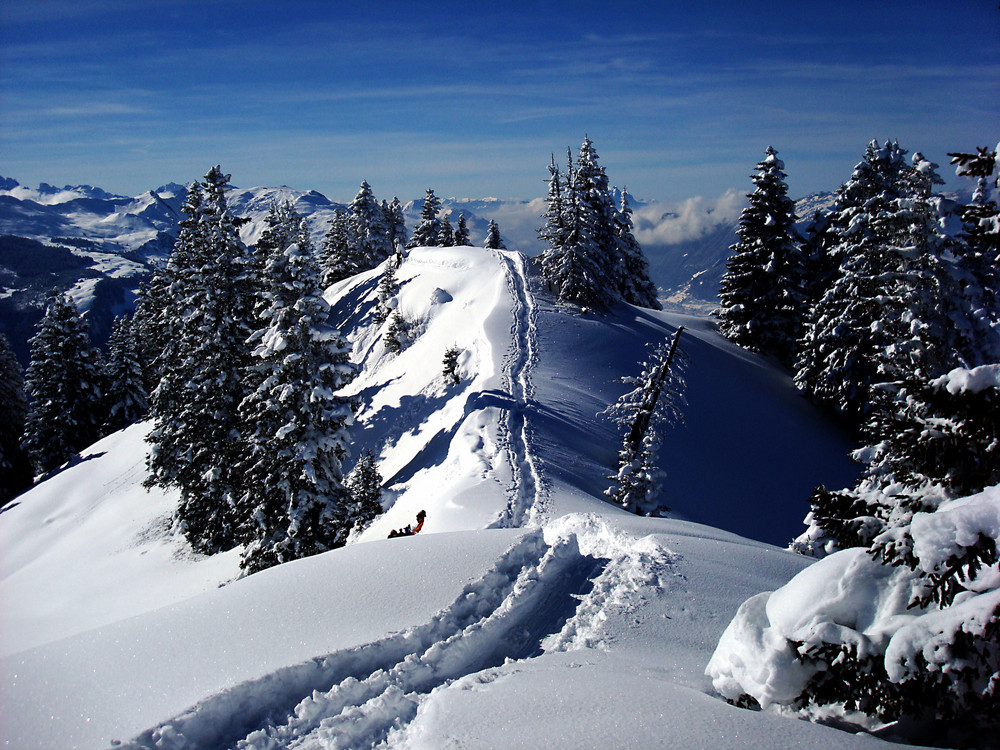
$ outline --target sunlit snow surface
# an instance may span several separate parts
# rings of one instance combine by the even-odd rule
[[[808,723],[732,708],[716,696],[703,672],[719,638],[744,599],[787,583],[808,561],[749,537],[783,543],[798,529],[811,485],[849,479],[845,442],[822,423],[775,369],[721,341],[704,321],[620,308],[605,316],[555,308],[521,255],[463,248],[413,250],[398,273],[401,309],[414,340],[399,356],[386,353],[372,315],[380,269],[345,281],[328,290],[336,323],[350,334],[362,373],[349,389],[362,398],[354,450],[373,449],[387,484],[387,513],[348,547],[236,580],[238,551],[214,558],[196,558],[168,527],[174,494],[142,489],[144,425],[110,436],[73,465],[11,503],[0,515],[3,671],[1,736],[9,748],[101,748],[118,741],[134,747],[188,748],[357,747],[460,748],[568,747],[861,747],[879,741]],[[729,528],[729,532],[679,519],[643,519],[623,513],[600,500],[617,451],[617,436],[596,413],[625,388],[615,380],[634,371],[647,343],[669,335],[686,324],[689,392],[687,426],[667,435],[661,455],[669,504],[684,517]],[[443,351],[453,344],[462,349],[459,385],[446,384],[441,374]],[[420,536],[387,540],[388,529],[410,523],[420,508],[429,515]]]

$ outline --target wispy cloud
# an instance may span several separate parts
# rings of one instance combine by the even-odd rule
[[[82,117],[118,117],[128,115],[149,114],[153,111],[149,108],[114,102],[106,102],[94,101],[68,106],[53,107],[42,110],[39,114],[44,117],[71,117],[75,118]]]

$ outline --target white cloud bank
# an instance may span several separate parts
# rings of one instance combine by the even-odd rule
[[[716,198],[698,196],[672,203],[654,202],[634,207],[635,235],[642,245],[670,245],[699,238],[723,224],[735,223],[746,203],[745,191],[731,188]]]

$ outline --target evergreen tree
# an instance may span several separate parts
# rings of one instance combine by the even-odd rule
[[[545,222],[537,231],[539,239],[545,242],[547,246],[540,259],[542,274],[549,286],[549,292],[553,291],[553,283],[560,278],[560,265],[569,232],[565,223],[567,219],[567,203],[562,176],[552,154],[550,158],[549,173],[545,213],[543,215]]]
[[[727,270],[720,285],[720,333],[746,348],[773,355],[784,364],[792,366],[801,328],[801,317],[804,294],[802,287],[803,270],[796,241],[794,203],[788,196],[783,163],[770,145],[752,178],[756,190],[748,194],[749,204],[743,211],[739,222],[738,241],[730,249],[732,254],[727,261]]]
[[[558,204],[561,209],[562,232],[558,236],[559,244],[551,244],[541,255],[542,274],[560,302],[568,302],[587,307],[604,307],[606,303],[604,271],[590,239],[590,230],[584,220],[585,215],[576,177],[576,171],[570,151],[564,185]],[[551,226],[547,222],[546,232]],[[552,198],[550,182],[550,203]]]
[[[445,247],[451,247],[455,245],[455,239],[454,230],[448,216],[443,216],[440,222],[440,227],[438,237],[438,246]]]
[[[901,270],[881,260],[886,272],[879,302],[887,316],[898,315],[907,326],[890,347],[892,361],[884,365],[885,379],[874,387],[873,403],[864,430],[870,446],[854,455],[865,467],[857,487],[833,492],[820,487],[812,495],[808,529],[796,542],[796,549],[813,555],[853,546],[868,546],[887,528],[904,528],[915,512],[932,512],[943,499],[972,494],[992,483],[1000,466],[993,452],[994,440],[987,428],[978,424],[967,403],[988,421],[994,408],[991,391],[956,395],[942,388],[965,372],[963,359],[978,365],[988,352],[975,352],[975,343],[991,335],[992,324],[954,302],[980,299],[966,278],[945,272],[949,267],[939,259],[944,254],[960,255],[953,242],[939,234],[937,218],[929,204],[933,184],[939,184],[933,165],[917,154],[905,179],[909,189],[897,210],[882,209],[882,217],[901,217],[903,254],[908,257],[909,268]],[[910,305],[898,314],[893,295],[898,281],[904,282]],[[958,365],[955,378],[930,380]],[[979,380],[996,365],[987,364],[977,369]],[[873,333],[889,327],[889,323],[875,322]]]
[[[830,216],[816,210],[804,233],[804,237],[800,249],[800,258],[803,271],[800,285],[802,296],[796,315],[801,327],[807,319],[812,309],[826,291],[831,287],[839,269],[839,263],[835,259],[833,247],[837,238],[831,227]]]
[[[66,295],[54,290],[48,299],[46,310],[31,341],[31,361],[26,373],[25,383],[30,405],[25,426],[24,447],[29,452],[38,474],[50,471],[67,462],[72,456],[101,437],[101,427],[104,423],[102,365],[99,352],[91,345],[87,324]]]
[[[884,574],[873,574],[869,566],[852,565],[837,584],[840,591],[874,588],[879,607],[905,609],[901,621],[923,620],[904,637],[916,661],[888,653],[894,627],[859,646],[856,632],[813,620],[812,629],[827,636],[789,644],[805,667],[820,666],[797,700],[799,705],[841,703],[888,722],[905,716],[949,722],[959,721],[964,730],[996,732],[996,701],[990,688],[1000,667],[1000,610],[996,606],[997,537],[993,495],[982,491],[1000,484],[1000,364],[958,369],[930,381],[913,380],[897,393],[898,411],[882,420],[881,440],[862,452],[866,468],[856,488],[814,496],[811,529],[792,546],[800,551],[822,553],[854,546],[865,547],[872,560],[888,569]],[[871,611],[853,613],[854,602],[840,597],[832,607],[820,606],[838,625],[871,620]],[[989,600],[985,608],[975,602],[977,598]]]
[[[376,321],[380,326],[386,320],[398,304],[397,296],[400,289],[395,277],[396,264],[390,259],[385,265],[377,291],[378,300],[374,316]]]
[[[383,208],[387,233],[387,245],[394,250],[406,246],[407,242],[407,232],[402,207],[397,197],[394,197],[391,202],[387,204],[383,201]]]
[[[624,259],[625,272],[621,294],[624,301],[637,306],[658,310],[663,309],[657,298],[657,290],[649,274],[649,263],[633,233],[632,212],[627,191],[622,191],[620,206],[615,215],[615,234],[618,241],[619,249]]]
[[[376,459],[369,449],[364,449],[355,466],[344,481],[350,498],[347,516],[349,528],[360,531],[383,512],[381,501],[383,478],[379,472]]]
[[[546,243],[547,247],[541,259],[553,259],[559,257],[566,242],[566,227],[564,223],[566,216],[566,200],[564,195],[562,175],[556,162],[555,154],[550,154],[549,159],[549,178],[545,181],[548,186],[545,201],[545,213],[541,215],[545,222],[538,230],[538,238]],[[546,279],[550,276],[555,277],[556,267],[549,267],[543,262],[542,267],[542,274]]]
[[[397,307],[394,311],[391,316],[389,328],[385,331],[384,342],[386,350],[393,354],[399,354],[403,349],[408,341],[408,329],[405,321]]]
[[[349,207],[350,213],[349,219],[351,230],[350,234],[354,244],[352,248],[354,259],[353,265],[360,270],[368,270],[377,266],[393,252],[394,247],[390,239],[390,230],[383,207],[376,199],[367,181],[362,181],[359,191]]]
[[[109,354],[107,364],[107,372],[108,408],[107,427],[110,432],[116,431],[141,420],[148,410],[148,398],[143,375],[140,351],[133,332],[131,321],[128,317],[119,317],[114,320],[109,341]]]
[[[335,394],[355,376],[356,368],[349,361],[349,347],[339,333],[328,325],[329,307],[322,296],[319,271],[305,221],[301,224],[295,243],[272,256],[267,268],[266,308],[260,317],[265,326],[252,335],[253,356],[262,377],[259,387],[242,401],[239,410],[249,444],[240,465],[245,478],[239,504],[241,515],[249,519],[248,540],[241,564],[250,573],[287,561],[328,550],[344,544],[348,530],[347,493],[342,483],[342,464],[348,453],[349,439],[348,426],[354,421],[351,401]]]
[[[494,220],[490,218],[484,245],[485,248],[498,250],[507,249],[501,237],[498,226]]]
[[[968,340],[961,333],[983,323],[961,319],[969,310],[948,308],[949,300],[969,296],[968,276],[939,273],[955,255],[962,272],[971,268],[939,232],[937,218],[929,203],[931,188],[937,182],[932,164],[916,154],[911,170],[901,170],[899,195],[873,191],[848,223],[834,215],[833,227],[849,226],[857,247],[839,241],[841,279],[856,270],[850,254],[880,242],[883,294],[875,298],[885,320],[872,319],[872,335],[878,336],[900,319],[909,326],[890,341],[891,360],[876,356],[884,364],[866,426],[867,446],[854,454],[864,468],[856,486],[832,493],[821,486],[812,497],[807,531],[792,544],[797,551],[818,555],[839,551],[838,583],[827,596],[810,594],[800,614],[790,598],[781,617],[787,622],[809,622],[802,639],[770,635],[762,651],[795,655],[794,666],[804,685],[791,705],[801,708],[834,704],[890,722],[906,717],[915,719],[925,742],[955,744],[964,734],[974,747],[989,743],[998,728],[996,686],[1000,665],[1000,610],[997,606],[996,488],[1000,482],[1000,364],[952,367]],[[878,148],[858,171],[877,171]],[[775,678],[787,694],[788,671],[779,666]],[[899,308],[899,286],[909,293],[909,307]],[[892,258],[893,253],[905,256],[906,264]],[[957,736],[940,730],[961,730]]]
[[[412,236],[406,246],[407,248],[424,247],[436,247],[440,234],[440,221],[438,214],[440,207],[440,201],[435,195],[432,189],[428,188],[426,192],[420,216],[420,220]]]
[[[271,201],[268,215],[265,219],[265,227],[253,248],[251,267],[253,277],[258,288],[262,288],[267,266],[273,254],[283,252],[296,238],[302,218],[295,210],[291,202],[287,200],[281,203]]]
[[[325,287],[354,275],[363,270],[358,257],[351,248],[356,244],[348,212],[342,209],[336,209],[333,219],[325,237],[321,257],[322,283]]]
[[[32,484],[33,474],[29,457],[20,445],[28,412],[22,370],[6,336],[0,331],[0,506]]]
[[[991,151],[984,147],[978,147],[976,153],[950,153],[958,175],[976,179],[977,185],[970,203],[961,207],[959,211],[963,221],[962,242],[956,249],[960,265],[966,276],[963,298],[966,302],[969,316],[978,321],[979,340],[971,342],[973,347],[985,353],[981,360],[985,362],[1000,360],[1000,346],[996,337],[1000,315],[1000,210],[996,200],[990,197],[990,179],[997,171],[997,149]]]
[[[303,218],[295,210],[290,201],[279,203],[272,201],[265,222],[265,227],[253,249],[250,265],[253,288],[254,312],[252,326],[255,330],[261,326],[261,316],[266,309],[268,304],[265,295],[267,284],[267,268],[274,255],[284,253],[288,246],[297,241],[299,231]],[[252,392],[260,385],[259,374],[254,368],[248,368],[244,378],[244,389],[246,393]]]
[[[946,244],[935,223],[929,220],[928,197],[915,188],[914,170],[907,167],[898,144],[888,142],[881,148],[873,141],[850,181],[842,188],[830,225],[837,238],[832,252],[840,261],[836,277],[814,307],[799,346],[795,384],[821,401],[833,405],[857,424],[863,424],[872,409],[880,384],[896,382],[910,376],[929,377],[959,363],[943,305],[950,283],[940,257]]]
[[[443,360],[443,368],[442,372],[446,381],[452,384],[458,384],[461,380],[458,370],[458,359],[462,352],[456,345],[452,345],[445,352]]]
[[[162,363],[159,356],[166,348],[166,337],[169,325],[169,319],[173,312],[169,307],[170,291],[170,278],[166,266],[159,266],[154,271],[149,281],[139,288],[131,326],[143,373],[143,388],[148,395],[156,388],[160,380]]]
[[[578,203],[577,220],[581,226],[586,240],[586,249],[600,273],[599,281],[605,288],[599,289],[602,308],[619,298],[626,283],[626,271],[624,259],[616,235],[617,211],[605,170],[599,163],[599,157],[592,141],[586,135],[577,156],[573,190]]]
[[[235,471],[243,446],[237,409],[245,394],[244,379],[249,363],[248,339],[253,307],[247,284],[248,252],[239,237],[240,220],[230,215],[225,196],[229,179],[217,165],[189,191],[180,232],[167,266],[170,282],[170,306],[175,312],[167,327],[167,344],[161,357],[162,378],[150,397],[150,412],[155,424],[149,436],[149,484],[178,487],[182,496],[177,512],[177,522],[195,551],[211,553],[231,548],[238,542],[240,520],[234,507],[243,477]]]
[[[655,288],[648,274],[648,264],[633,234],[630,208],[624,194],[620,209],[611,191],[604,168],[599,164],[597,152],[589,138],[585,138],[575,164],[570,153],[565,175],[561,175],[553,160],[549,167],[548,193],[544,226],[539,229],[539,237],[549,243],[540,258],[542,274],[559,301],[603,309],[620,300],[651,307],[658,307]]]
[[[546,181],[547,185],[546,209],[543,215],[545,222],[537,231],[539,239],[547,243],[549,253],[555,256],[565,243],[566,229],[564,224],[565,216],[565,206],[564,187],[561,173],[552,153],[548,167],[549,177]]]
[[[619,455],[618,472],[611,478],[616,483],[604,494],[630,512],[657,515],[667,508],[655,500],[659,490],[656,480],[656,450],[659,443],[659,431],[664,424],[675,423],[681,419],[684,383],[680,374],[678,344],[683,327],[679,327],[669,345],[665,342],[653,349],[638,378],[626,377],[623,382],[635,385],[634,389],[624,394],[604,412],[623,430],[623,443]]]
[[[471,242],[466,219],[464,215],[460,215],[458,221],[454,236],[454,246],[470,246]]]

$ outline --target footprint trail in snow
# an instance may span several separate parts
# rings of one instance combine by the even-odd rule
[[[504,363],[504,387],[511,397],[511,405],[501,426],[501,439],[505,445],[513,476],[508,505],[493,527],[541,526],[545,500],[544,486],[531,447],[531,429],[526,415],[535,392],[531,380],[531,371],[537,359],[536,305],[528,284],[525,266],[525,257],[519,252],[497,251],[505,267],[509,294],[512,300],[511,346]]]
[[[590,515],[566,516],[542,530],[530,531],[502,556],[484,577],[466,586],[457,599],[426,624],[378,641],[287,667],[203,700],[183,713],[143,733],[121,747],[169,750],[254,750],[385,747],[394,738],[403,740],[406,727],[434,692],[462,678],[514,660],[529,659],[547,652],[600,646],[603,622],[614,609],[626,611],[643,592],[662,588],[671,572],[671,555],[649,538],[637,540],[607,526],[605,521]]]

